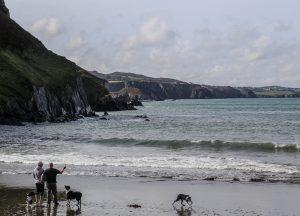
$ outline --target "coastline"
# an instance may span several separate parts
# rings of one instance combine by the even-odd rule
[[[300,188],[298,185],[277,183],[246,183],[236,182],[232,183],[222,182],[194,181],[176,181],[164,179],[136,178],[99,177],[91,176],[67,176],[63,175],[58,177],[59,207],[43,208],[37,211],[34,207],[26,209],[25,201],[26,197],[26,193],[35,189],[31,175],[21,174],[16,175],[0,174],[0,190],[2,195],[0,199],[0,215],[100,215],[190,215],[279,215],[300,215],[300,207],[298,203]],[[77,209],[74,201],[70,209],[67,210],[63,186],[70,185],[73,190],[78,190],[83,193],[81,214]],[[180,192],[191,195],[193,202],[192,208],[182,208],[178,202],[173,209],[172,202]],[[143,207],[134,209],[127,206],[131,204],[138,204]]]

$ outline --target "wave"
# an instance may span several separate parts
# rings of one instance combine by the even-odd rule
[[[36,155],[12,154],[8,155],[0,154],[1,162],[1,172],[4,174],[27,174],[31,172],[38,158],[41,158],[47,162],[50,158],[55,161],[55,167],[61,167],[67,163],[66,175],[72,175],[95,176],[124,177],[135,177],[158,178],[180,180],[206,180],[229,181],[236,179],[240,179],[237,181],[266,182],[277,182],[300,183],[300,172],[299,167],[288,165],[261,162],[247,159],[231,158],[230,157],[222,158],[191,156],[180,156],[176,155],[163,156],[117,157],[90,157],[75,152],[66,154],[52,155]]]
[[[280,144],[269,142],[262,143],[240,142],[227,142],[219,140],[201,141],[179,140],[149,140],[122,138],[99,139],[81,138],[73,138],[71,139],[67,139],[64,141],[73,141],[83,143],[93,143],[114,146],[134,146],[157,147],[161,147],[171,149],[204,149],[220,151],[252,151],[275,152],[289,152],[293,153],[300,152],[300,144]]]
[[[118,155],[111,157],[101,156],[103,157],[87,155],[77,152],[63,153],[55,155],[43,154],[38,155],[17,153],[11,154],[0,154],[1,162],[2,167],[10,164],[16,167],[26,165],[34,165],[38,160],[49,161],[55,161],[55,165],[64,165],[64,164],[82,167],[86,171],[97,170],[103,168],[110,170],[114,168],[119,168],[119,171],[123,171],[127,169],[131,171],[139,170],[144,171],[158,172],[161,170],[168,170],[168,172],[191,172],[191,173],[207,171],[222,171],[227,172],[231,171],[242,172],[276,173],[299,174],[300,172],[299,168],[294,165],[287,165],[272,163],[268,163],[247,159],[228,157],[217,158],[213,157],[189,156],[180,156],[176,154],[167,156],[163,155],[135,156],[137,157],[127,156],[122,156]]]

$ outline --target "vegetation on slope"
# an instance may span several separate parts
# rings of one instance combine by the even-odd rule
[[[42,88],[46,93],[42,95],[41,100],[50,113],[53,109],[58,110],[72,111],[67,114],[75,114],[80,109],[90,109],[86,98],[85,91],[89,92],[90,98],[92,98],[93,93],[99,98],[104,96],[109,93],[104,86],[104,81],[90,74],[72,62],[61,56],[57,55],[49,50],[47,50],[43,44],[29,33],[23,29],[15,22],[7,14],[0,10],[0,121],[6,118],[14,118],[26,121],[35,121],[33,116],[37,114],[44,115],[38,107],[38,103],[34,96],[35,89]],[[59,111],[61,115],[65,111]],[[84,86],[84,90],[80,89]]]

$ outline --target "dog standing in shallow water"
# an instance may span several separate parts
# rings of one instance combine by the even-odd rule
[[[69,190],[72,188],[69,186],[65,186],[67,199],[68,202],[67,205],[70,206],[70,202],[72,199],[76,199],[77,200],[77,204],[78,208],[81,208],[81,201],[82,193],[80,192],[76,192]]]
[[[185,201],[188,205],[192,205],[193,203],[190,196],[188,195],[182,194],[178,194],[177,198],[178,199],[174,200],[173,204],[174,206],[174,203],[179,201],[180,199],[181,201],[181,203],[184,207],[183,201]]]
[[[35,195],[35,193],[34,192],[30,192],[28,193],[27,193],[26,197],[26,201],[27,205],[29,205],[33,204],[33,198]]]

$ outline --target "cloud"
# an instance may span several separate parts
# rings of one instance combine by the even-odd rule
[[[281,21],[278,21],[275,25],[273,29],[273,31],[278,32],[286,32],[290,30],[291,28],[290,26],[286,24]]]
[[[262,35],[257,38],[252,40],[252,43],[249,43],[247,47],[240,48],[242,49],[237,52],[239,52],[241,57],[241,61],[250,62],[261,60],[266,57],[269,48],[272,44],[272,42],[271,38],[264,35]]]
[[[42,34],[43,36],[50,37],[54,37],[61,33],[62,31],[62,26],[60,22],[57,18],[45,18],[38,20],[32,24],[31,30],[33,31],[33,32]]]
[[[186,39],[178,39],[177,41],[176,39],[175,46],[175,52],[178,54],[182,55],[186,55],[190,53],[191,51],[192,53],[192,45],[190,40]]]
[[[225,33],[215,29],[206,28],[206,32],[200,31],[192,31],[190,37],[176,34],[176,37],[168,37],[168,34],[156,34],[148,40],[143,37],[140,29],[132,34],[134,39],[131,46],[116,48],[111,61],[106,61],[105,64],[114,71],[115,66],[122,71],[130,71],[156,77],[170,77],[202,84],[222,85],[245,86],[260,86],[273,84],[288,85],[295,86],[296,80],[300,81],[300,77],[297,73],[299,70],[299,64],[297,60],[300,50],[298,42],[293,40],[284,41],[262,28],[254,27],[242,27],[227,29]],[[154,29],[161,29],[156,32],[175,32],[178,30],[172,30],[165,23],[163,28],[158,24],[158,19],[143,23],[143,26],[153,26],[145,29],[151,29],[156,26]],[[285,73],[290,75],[287,78],[283,79]],[[161,19],[159,23],[164,23]],[[143,44],[151,44],[146,46]]]
[[[110,73],[111,71],[111,69],[105,64],[101,64],[97,66],[97,70],[102,73]]]
[[[224,73],[224,67],[219,65],[214,65],[210,71],[210,73],[214,76],[220,76],[220,74]]]
[[[255,40],[253,46],[254,44],[254,47],[261,49],[266,48],[272,44],[272,39],[270,37],[263,35],[260,36],[260,37]]]
[[[97,70],[103,73],[108,73],[116,71],[127,71],[155,77],[168,77],[194,83],[216,85],[249,86],[279,85],[296,86],[300,84],[300,77],[299,73],[300,67],[298,59],[300,52],[299,42],[293,38],[284,37],[284,33],[274,33],[273,26],[264,27],[235,25],[221,30],[210,26],[196,27],[189,32],[184,34],[178,29],[171,28],[166,21],[157,16],[153,16],[141,23],[137,28],[123,34],[122,37],[106,38],[95,40],[93,35],[75,36],[66,39],[67,42],[62,41],[63,54],[76,63],[89,70]],[[72,35],[83,35],[79,32],[72,32]]]
[[[145,46],[150,45],[154,45],[160,43],[161,43],[167,40],[171,37],[171,33],[167,27],[167,25],[158,17],[151,17],[143,23],[142,24],[138,30],[128,37],[128,38],[124,43],[124,47],[129,49],[138,46],[142,45]]]
[[[82,39],[84,38],[77,36],[75,37],[71,37],[67,43],[66,46],[66,48],[71,49],[77,49],[81,47],[87,43]]]
[[[244,49],[242,50],[241,59],[242,61],[251,62],[259,60],[263,58],[263,55],[261,51],[248,49]]]

